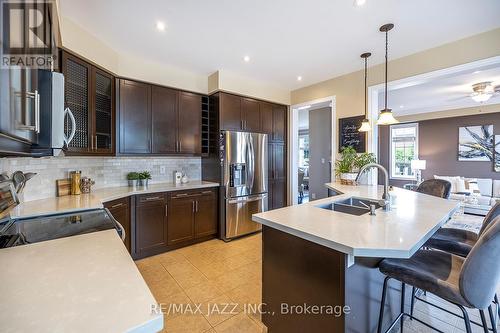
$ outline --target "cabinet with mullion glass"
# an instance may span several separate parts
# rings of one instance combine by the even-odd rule
[[[70,108],[75,117],[76,123],[76,131],[74,139],[70,143],[68,149],[68,154],[81,155],[110,155],[114,154],[114,79],[112,75],[99,69],[83,60],[73,55],[63,51],[62,58],[62,69],[65,79],[65,106]],[[65,127],[65,132],[68,134],[71,130],[71,122],[66,118]]]

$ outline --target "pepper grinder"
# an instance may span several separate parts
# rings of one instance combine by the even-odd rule
[[[70,171],[71,185],[71,194],[74,195],[80,195],[81,193],[80,187],[81,175],[81,171],[72,171],[71,173]]]

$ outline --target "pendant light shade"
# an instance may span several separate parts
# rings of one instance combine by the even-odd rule
[[[388,32],[395,26],[390,23],[382,26],[378,29],[382,32],[385,32],[385,106],[383,110],[381,110],[377,123],[379,125],[389,125],[399,123],[398,119],[395,119],[393,115],[392,110],[387,107],[388,88]]]
[[[367,60],[371,55],[371,53],[367,52],[368,53],[363,53],[360,57],[364,59],[364,83],[365,103],[365,118],[362,122],[361,127],[357,130],[360,132],[366,132],[371,131],[371,127],[367,114]]]

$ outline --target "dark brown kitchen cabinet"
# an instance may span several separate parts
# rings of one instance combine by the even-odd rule
[[[286,167],[286,147],[284,142],[280,142],[269,143],[268,152],[268,188],[269,186],[268,195],[268,209],[274,209],[286,206]]]
[[[154,193],[156,194],[138,195],[136,198],[136,213],[135,226],[136,244],[135,248],[137,256],[141,256],[161,252],[166,250],[168,233],[167,235],[167,213],[168,215],[167,203],[163,193]]]
[[[260,104],[258,100],[225,93],[220,93],[220,98],[219,102],[220,110],[220,130],[257,132],[261,132],[261,123]]]
[[[151,153],[151,86],[147,84],[128,80],[120,80],[119,99],[119,130],[120,134],[119,145],[119,151],[123,154],[144,154]]]
[[[220,106],[220,130],[230,130],[238,131],[242,130],[241,104],[241,97],[235,95],[224,93],[220,93],[219,108]]]
[[[202,191],[200,195],[197,199],[196,207],[195,224],[195,238],[199,238],[216,234],[218,230],[217,229],[217,203],[216,192],[213,190],[205,190],[207,191]]]
[[[170,197],[168,219],[168,245],[173,245],[194,239],[195,208],[195,202],[194,196],[190,195],[187,193],[178,193]]]
[[[65,77],[64,91],[65,95],[65,107],[69,108],[75,117],[76,125],[76,133],[68,148],[69,154],[84,155],[114,155],[115,137],[115,81],[112,75],[67,52],[62,51],[62,72]],[[71,122],[66,118],[65,129],[67,135],[71,130]]]
[[[177,124],[178,132],[178,152],[182,154],[201,154],[201,104],[202,102],[201,95],[185,92],[179,92],[179,99],[178,120]]]
[[[128,251],[131,252],[131,218],[130,201],[129,197],[120,199],[104,203],[104,207],[107,208],[115,220],[118,221],[123,228],[125,232],[125,239],[124,243]]]
[[[253,99],[247,98],[242,98],[241,105],[242,125],[242,129],[246,131],[253,132],[261,132],[261,127],[260,116],[261,118],[260,110],[260,106],[258,101]]]
[[[152,93],[151,105],[152,109],[152,125],[153,147],[153,153],[168,154],[176,153],[178,148],[177,139],[177,102],[177,90],[156,86],[152,86]]]
[[[154,154],[173,155],[177,154],[188,155],[201,155],[201,130],[202,95],[144,83],[121,79],[118,95],[120,108],[119,115],[119,130],[120,134],[119,149],[120,154]]]
[[[217,234],[217,203],[216,192],[213,190],[194,190],[192,191],[184,191],[174,192],[170,197],[169,203],[168,224],[168,245],[175,245],[192,241],[192,240]]]
[[[287,107],[282,105],[273,105],[273,126],[272,141],[286,141],[286,117]]]
[[[269,103],[265,102],[260,102],[260,111],[261,125],[261,129],[262,133],[268,134],[268,140],[269,140],[273,139],[271,137],[273,133],[273,105]]]

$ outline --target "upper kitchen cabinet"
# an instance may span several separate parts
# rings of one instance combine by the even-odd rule
[[[286,117],[287,107],[283,105],[273,105],[273,119],[272,124],[273,128],[272,135],[270,140],[275,141],[284,142],[286,138]]]
[[[178,141],[179,143],[178,152],[182,154],[190,154],[199,155],[201,152],[201,116],[202,118],[201,110],[202,100],[201,95],[181,91],[178,94],[179,98],[178,121],[177,127],[178,129]]]
[[[114,79],[112,75],[100,69],[73,55],[63,51],[62,54],[62,72],[65,78],[65,107],[67,107],[73,112],[76,122],[76,133],[68,148],[69,154],[80,155],[112,155],[114,151],[115,94]],[[65,126],[65,130],[68,134],[72,128],[69,120],[66,120]]]
[[[235,131],[239,131],[243,129],[242,123],[241,108],[241,98],[242,97],[225,93],[220,93],[219,101],[220,123],[220,129],[223,130]]]
[[[119,90],[117,95],[119,100],[119,153],[124,154],[201,155],[202,96],[198,94],[129,80],[120,79]]]
[[[273,106],[271,103],[265,102],[260,102],[260,111],[261,129],[263,133],[268,134],[269,140],[273,139],[271,138],[273,131]]]
[[[177,111],[178,107],[177,90],[156,86],[152,86],[152,99],[151,103],[152,111],[152,120],[153,152],[160,154],[169,154],[176,153],[178,148],[177,137]],[[143,125],[147,128],[147,123]]]
[[[219,102],[220,110],[220,124],[221,130],[239,131],[258,132],[262,132],[261,127],[261,117],[259,101],[253,99],[225,93],[220,93],[220,98]]]
[[[151,86],[147,84],[128,80],[120,80],[119,93],[119,152],[123,154],[144,154],[151,153],[152,144],[151,137],[152,118],[151,105]],[[165,127],[164,131],[169,130]]]

